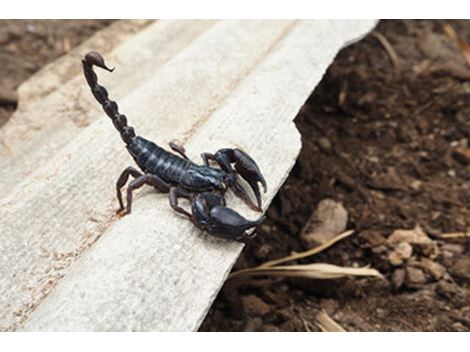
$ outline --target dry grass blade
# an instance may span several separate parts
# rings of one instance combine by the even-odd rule
[[[373,31],[372,34],[381,44],[390,58],[391,61],[395,69],[398,69],[400,65],[398,56],[395,51],[393,47],[387,39],[381,33]]]
[[[445,233],[440,235],[439,238],[446,239],[453,239],[466,238],[470,238],[470,231],[466,232],[461,232],[449,233]]]
[[[324,332],[345,332],[347,331],[343,328],[335,321],[324,311],[323,311],[318,314],[316,318],[316,322],[319,328]]]
[[[306,251],[298,253],[285,257],[277,259],[264,263],[259,266],[261,268],[265,268],[274,266],[282,263],[299,259],[307,257],[312,256],[330,247],[337,242],[353,234],[355,230],[348,230],[338,235],[332,239],[316,247]]]
[[[456,44],[459,48],[464,56],[468,65],[470,66],[470,44],[469,44],[461,38],[450,24],[446,24],[443,26],[444,30],[449,37],[454,40]]]
[[[233,273],[229,276],[229,279],[238,278],[242,276],[267,276],[265,275],[280,277],[302,278],[313,279],[335,279],[350,276],[362,276],[383,277],[377,270],[367,267],[358,268],[352,267],[342,267],[325,263],[315,263],[313,264],[282,266],[270,267],[258,267],[244,270]]]

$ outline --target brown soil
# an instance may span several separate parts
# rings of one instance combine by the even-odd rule
[[[58,57],[90,37],[96,31],[110,24],[113,20],[0,20],[0,96],[14,96],[14,92],[20,84],[46,64]],[[16,108],[16,104],[0,102],[0,126],[6,122]]]
[[[341,52],[295,120],[303,140],[303,148],[294,170],[269,209],[267,222],[260,227],[258,237],[245,248],[234,270],[253,266],[307,248],[300,239],[299,233],[320,201],[328,197],[341,202],[349,213],[348,227],[357,230],[355,234],[316,256],[300,262],[326,262],[341,265],[371,265],[385,274],[385,280],[362,278],[321,281],[263,278],[226,285],[220,293],[202,326],[201,331],[295,331],[316,330],[315,317],[322,309],[348,331],[392,330],[397,331],[435,330],[470,331],[470,265],[468,241],[438,239],[441,233],[463,231],[470,227],[470,161],[457,151],[467,149],[470,136],[470,69],[461,52],[443,31],[440,21],[382,21],[376,30],[390,42],[399,60],[395,64],[376,36],[371,35]],[[13,90],[35,71],[110,22],[105,20],[58,21],[0,21],[0,93]],[[422,272],[421,282],[416,285],[406,282],[395,288],[399,272],[412,267],[412,262],[430,255],[424,248],[414,248],[414,256],[400,266],[392,267],[387,258],[389,250],[384,242],[395,229],[411,229],[417,224],[432,238],[436,247],[433,260],[445,268],[446,274],[437,280]],[[462,38],[470,42],[470,21],[450,21]],[[14,104],[0,104],[0,126],[14,109]]]
[[[344,240],[326,251],[304,262],[326,262],[341,265],[371,265],[385,275],[386,280],[355,278],[331,281],[314,281],[259,278],[246,282],[225,285],[201,327],[201,331],[295,331],[316,330],[315,317],[322,308],[347,331],[470,331],[470,265],[468,243],[438,239],[441,233],[464,231],[470,227],[470,161],[455,153],[455,148],[467,148],[470,135],[470,69],[461,52],[443,31],[443,21],[382,21],[376,29],[392,46],[398,58],[397,67],[376,36],[368,35],[364,40],[341,51],[323,79],[295,120],[302,135],[302,151],[293,171],[269,209],[267,222],[260,228],[258,237],[245,248],[233,270],[255,266],[269,260],[307,249],[300,239],[299,233],[320,201],[329,198],[342,202],[349,214],[348,228],[357,229],[357,234]],[[425,275],[417,286],[410,282],[395,289],[390,276],[395,271],[401,272],[426,254],[417,251],[408,262],[396,268],[388,263],[385,239],[396,229],[410,229],[418,225],[434,240],[438,253],[434,260],[444,266],[446,274],[438,281]],[[470,21],[449,22],[466,41],[470,43]]]

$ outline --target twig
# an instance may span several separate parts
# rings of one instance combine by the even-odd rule
[[[372,34],[381,44],[390,58],[391,61],[396,71],[397,70],[398,70],[400,66],[400,64],[398,56],[395,51],[393,47],[387,39],[381,33],[373,31]]]
[[[318,314],[316,318],[316,322],[319,328],[324,332],[345,332],[347,331],[336,322],[324,311],[323,311]]]
[[[304,252],[296,253],[286,257],[280,258],[270,261],[264,263],[258,266],[264,268],[271,267],[278,264],[303,258],[314,255],[330,247],[337,242],[353,234],[355,230],[349,230],[340,234],[318,246]]]
[[[446,23],[443,27],[445,32],[455,43],[461,51],[468,65],[470,65],[470,44],[469,44],[461,38],[450,24]]]
[[[468,232],[460,232],[450,233],[446,233],[439,235],[439,238],[446,239],[466,238],[470,238],[470,231]]]

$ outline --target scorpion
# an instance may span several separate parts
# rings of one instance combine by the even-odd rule
[[[169,202],[172,209],[186,217],[197,227],[213,236],[243,241],[253,238],[256,234],[249,234],[249,230],[260,224],[265,217],[252,221],[247,219],[234,210],[226,206],[224,195],[229,188],[253,210],[261,211],[261,195],[258,183],[262,185],[264,192],[267,192],[267,184],[256,162],[246,153],[239,149],[223,148],[214,153],[201,153],[203,165],[199,165],[188,158],[184,147],[173,142],[168,143],[173,153],[136,134],[133,127],[128,125],[126,116],[120,113],[116,102],[109,99],[107,90],[99,84],[93,68],[95,66],[110,72],[114,70],[107,67],[103,58],[98,52],[91,51],[82,60],[84,75],[94,97],[99,103],[119,133],[128,151],[141,171],[132,166],[127,167],[121,174],[116,183],[116,193],[119,204],[118,215],[123,216],[131,213],[133,196],[133,191],[145,185],[149,185],[163,193],[169,193]],[[256,203],[252,201],[249,195],[239,182],[238,176],[242,177],[251,188],[256,199]],[[179,205],[179,198],[190,200],[191,212],[187,211]],[[130,176],[134,177],[127,187],[127,203],[124,207],[122,191]],[[216,162],[218,167],[210,166]]]

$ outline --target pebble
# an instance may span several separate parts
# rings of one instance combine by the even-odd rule
[[[391,281],[393,285],[394,288],[396,289],[400,288],[403,284],[405,279],[405,270],[403,269],[396,269],[393,273],[391,277]]]
[[[400,242],[395,248],[393,251],[389,253],[388,257],[389,263],[395,266],[398,266],[402,264],[408,259],[411,257],[413,250],[412,246],[409,243],[405,242]]]
[[[459,162],[464,165],[469,165],[470,163],[470,148],[468,148],[458,147],[454,149],[452,156]]]
[[[331,199],[323,199],[318,205],[316,209],[307,222],[301,232],[301,239],[310,247],[321,244],[331,239],[337,235],[345,231],[348,218],[348,214],[341,202],[337,202]]]
[[[444,243],[441,247],[442,251],[444,252],[448,252],[454,254],[461,254],[463,253],[465,249],[463,245],[459,244],[449,243]]]
[[[470,281],[470,258],[468,257],[462,257],[456,261],[455,262],[449,269],[449,271],[454,278],[456,278],[467,281]]]
[[[258,317],[254,317],[254,318],[248,320],[245,325],[244,330],[246,332],[248,332],[259,331],[263,324],[263,323],[262,319]]]
[[[440,264],[434,261],[427,258],[422,258],[419,264],[434,280],[438,281],[443,278],[446,272],[446,269]]]
[[[416,244],[431,243],[432,241],[421,228],[418,224],[414,229],[410,230],[396,230],[388,237],[387,242],[391,245],[397,244],[401,242],[407,242],[411,244]]]
[[[279,332],[279,331],[278,327],[268,324],[270,325],[265,325],[262,329],[263,332]]]
[[[332,145],[329,139],[325,137],[320,137],[318,141],[318,144],[320,148],[321,149],[325,152],[330,153],[332,149]]]
[[[379,233],[374,231],[364,231],[359,234],[359,238],[365,240],[370,247],[375,247],[384,244],[386,241],[385,237],[383,236]]]
[[[254,295],[249,295],[245,296],[242,296],[241,298],[243,309],[244,309],[246,313],[255,315],[259,316],[263,316],[271,311],[271,307],[261,299],[258,297]]]
[[[405,282],[407,287],[412,288],[419,288],[423,286],[426,282],[426,277],[424,273],[421,269],[414,267],[408,266],[405,270]]]

